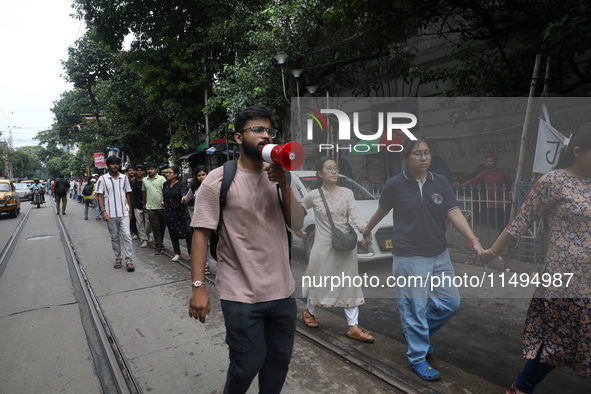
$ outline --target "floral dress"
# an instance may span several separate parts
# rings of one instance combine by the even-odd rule
[[[183,181],[177,181],[171,188],[168,180],[163,185],[163,195],[165,206],[166,223],[171,237],[178,239],[185,239],[187,236],[187,223],[189,216],[187,205],[181,203],[181,198],[187,194],[187,184]]]
[[[549,235],[549,244],[543,274],[550,274],[553,279],[549,286],[539,285],[530,304],[525,323],[523,348],[526,359],[535,359],[541,349],[540,362],[556,366],[570,366],[577,374],[591,379],[591,178],[582,178],[570,176],[560,169],[547,174],[536,183],[507,230],[512,236],[517,236],[525,232],[530,224],[545,215],[548,221]],[[568,287],[565,286],[569,273],[573,274]]]
[[[322,307],[344,307],[348,308],[364,304],[364,297],[360,286],[356,286],[352,283],[345,283],[344,286],[336,287],[331,291],[331,281],[322,284],[322,278],[336,276],[340,278],[350,277],[352,282],[358,275],[358,260],[356,248],[351,251],[335,251],[332,247],[332,233],[326,210],[317,188],[306,195],[302,202],[306,209],[313,208],[315,217],[315,236],[310,258],[305,274],[311,278],[311,287],[304,281],[303,295],[310,299],[311,304]],[[349,188],[340,187],[334,195],[330,195],[324,192],[335,226],[343,232],[353,231],[348,223],[350,218],[358,229],[365,227],[366,222],[357,209],[353,193]]]

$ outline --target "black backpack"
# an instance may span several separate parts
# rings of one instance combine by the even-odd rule
[[[219,235],[223,222],[223,207],[225,206],[226,202],[227,193],[235,175],[237,169],[238,161],[236,160],[231,160],[224,163],[223,168],[223,174],[219,199],[220,207],[219,218],[217,228],[216,230],[212,231],[210,238],[210,254],[217,262],[217,247],[219,240]],[[291,233],[288,228],[285,213],[285,208],[279,194],[279,187],[277,184],[277,193],[279,202],[281,206],[286,226],[288,238],[288,243],[290,258],[291,256]],[[286,170],[287,181],[291,186],[291,173]]]
[[[84,186],[82,193],[83,196],[88,196],[92,195],[93,191],[93,185],[92,183]]]
[[[62,178],[61,178],[56,181],[56,193],[59,195],[66,195],[68,191],[69,187],[69,182]]]

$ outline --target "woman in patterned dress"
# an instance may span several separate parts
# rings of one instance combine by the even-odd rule
[[[186,182],[180,179],[178,167],[174,165],[163,171],[167,180],[163,185],[163,200],[165,209],[166,221],[167,226],[175,254],[171,261],[179,261],[181,257],[180,250],[179,239],[185,239],[189,256],[191,253],[192,230],[190,226],[190,219],[186,203],[183,202],[183,198],[187,193],[187,186]]]
[[[497,256],[518,236],[526,231],[529,225],[545,215],[549,225],[549,244],[542,279],[546,278],[536,290],[527,314],[524,331],[523,354],[528,361],[507,394],[530,393],[555,366],[569,366],[578,374],[587,378],[591,378],[591,123],[587,123],[575,133],[562,153],[555,169],[541,177],[535,184],[518,212],[514,221],[510,223],[491,247],[482,254],[481,261],[488,262]]]
[[[348,232],[350,227],[348,223],[350,218],[360,231],[364,231],[366,223],[357,208],[353,193],[349,188],[337,186],[339,171],[335,161],[327,157],[322,157],[316,161],[316,169],[319,183],[319,187],[306,195],[302,202],[306,209],[313,208],[316,222],[314,243],[305,275],[312,278],[312,282],[317,284],[304,288],[304,294],[307,298],[307,307],[303,313],[304,323],[309,327],[318,328],[318,323],[315,317],[318,307],[344,307],[349,329],[346,333],[347,337],[372,344],[375,340],[370,334],[358,327],[359,306],[365,302],[361,288],[351,284],[337,287],[331,289],[330,285],[321,285],[319,279],[329,276],[348,277],[353,278],[359,276],[357,252],[356,248],[350,251],[335,251],[332,247],[332,236],[331,227],[324,204],[320,195],[320,189],[325,196],[334,224],[339,230]],[[297,236],[306,237],[305,233],[299,232]]]

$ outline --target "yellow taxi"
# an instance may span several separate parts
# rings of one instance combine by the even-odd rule
[[[18,213],[20,213],[20,199],[17,193],[13,183],[9,180],[5,179],[0,179],[0,213],[7,212],[12,218],[16,218]]]

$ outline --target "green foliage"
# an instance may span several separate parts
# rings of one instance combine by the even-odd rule
[[[591,80],[590,55],[586,48],[591,36],[588,4],[582,0],[467,1],[463,0],[395,0],[385,3],[380,0],[286,0],[281,1],[223,0],[114,1],[110,0],[73,0],[78,16],[85,20],[89,30],[68,52],[68,58],[64,63],[66,78],[76,86],[54,103],[55,127],[38,135],[42,142],[77,143],[87,154],[115,146],[127,153],[133,162],[150,160],[161,162],[192,152],[205,138],[204,117],[208,114],[212,138],[226,136],[236,111],[248,105],[263,104],[277,108],[284,126],[289,125],[290,105],[285,99],[305,94],[307,85],[318,86],[318,94],[388,95],[417,96],[424,84],[432,84],[441,94],[449,96],[522,96],[528,94],[535,55],[551,56],[552,76],[549,93],[567,94],[588,88]],[[401,87],[395,92],[383,91],[382,81],[395,81]],[[273,56],[282,53],[290,55],[282,69],[277,66]],[[129,50],[122,50],[124,38],[133,37]],[[304,69],[298,80],[290,73],[294,69]],[[426,47],[431,52],[427,58],[417,58]],[[91,122],[79,114],[95,114]],[[431,39],[443,48],[431,47]]]

